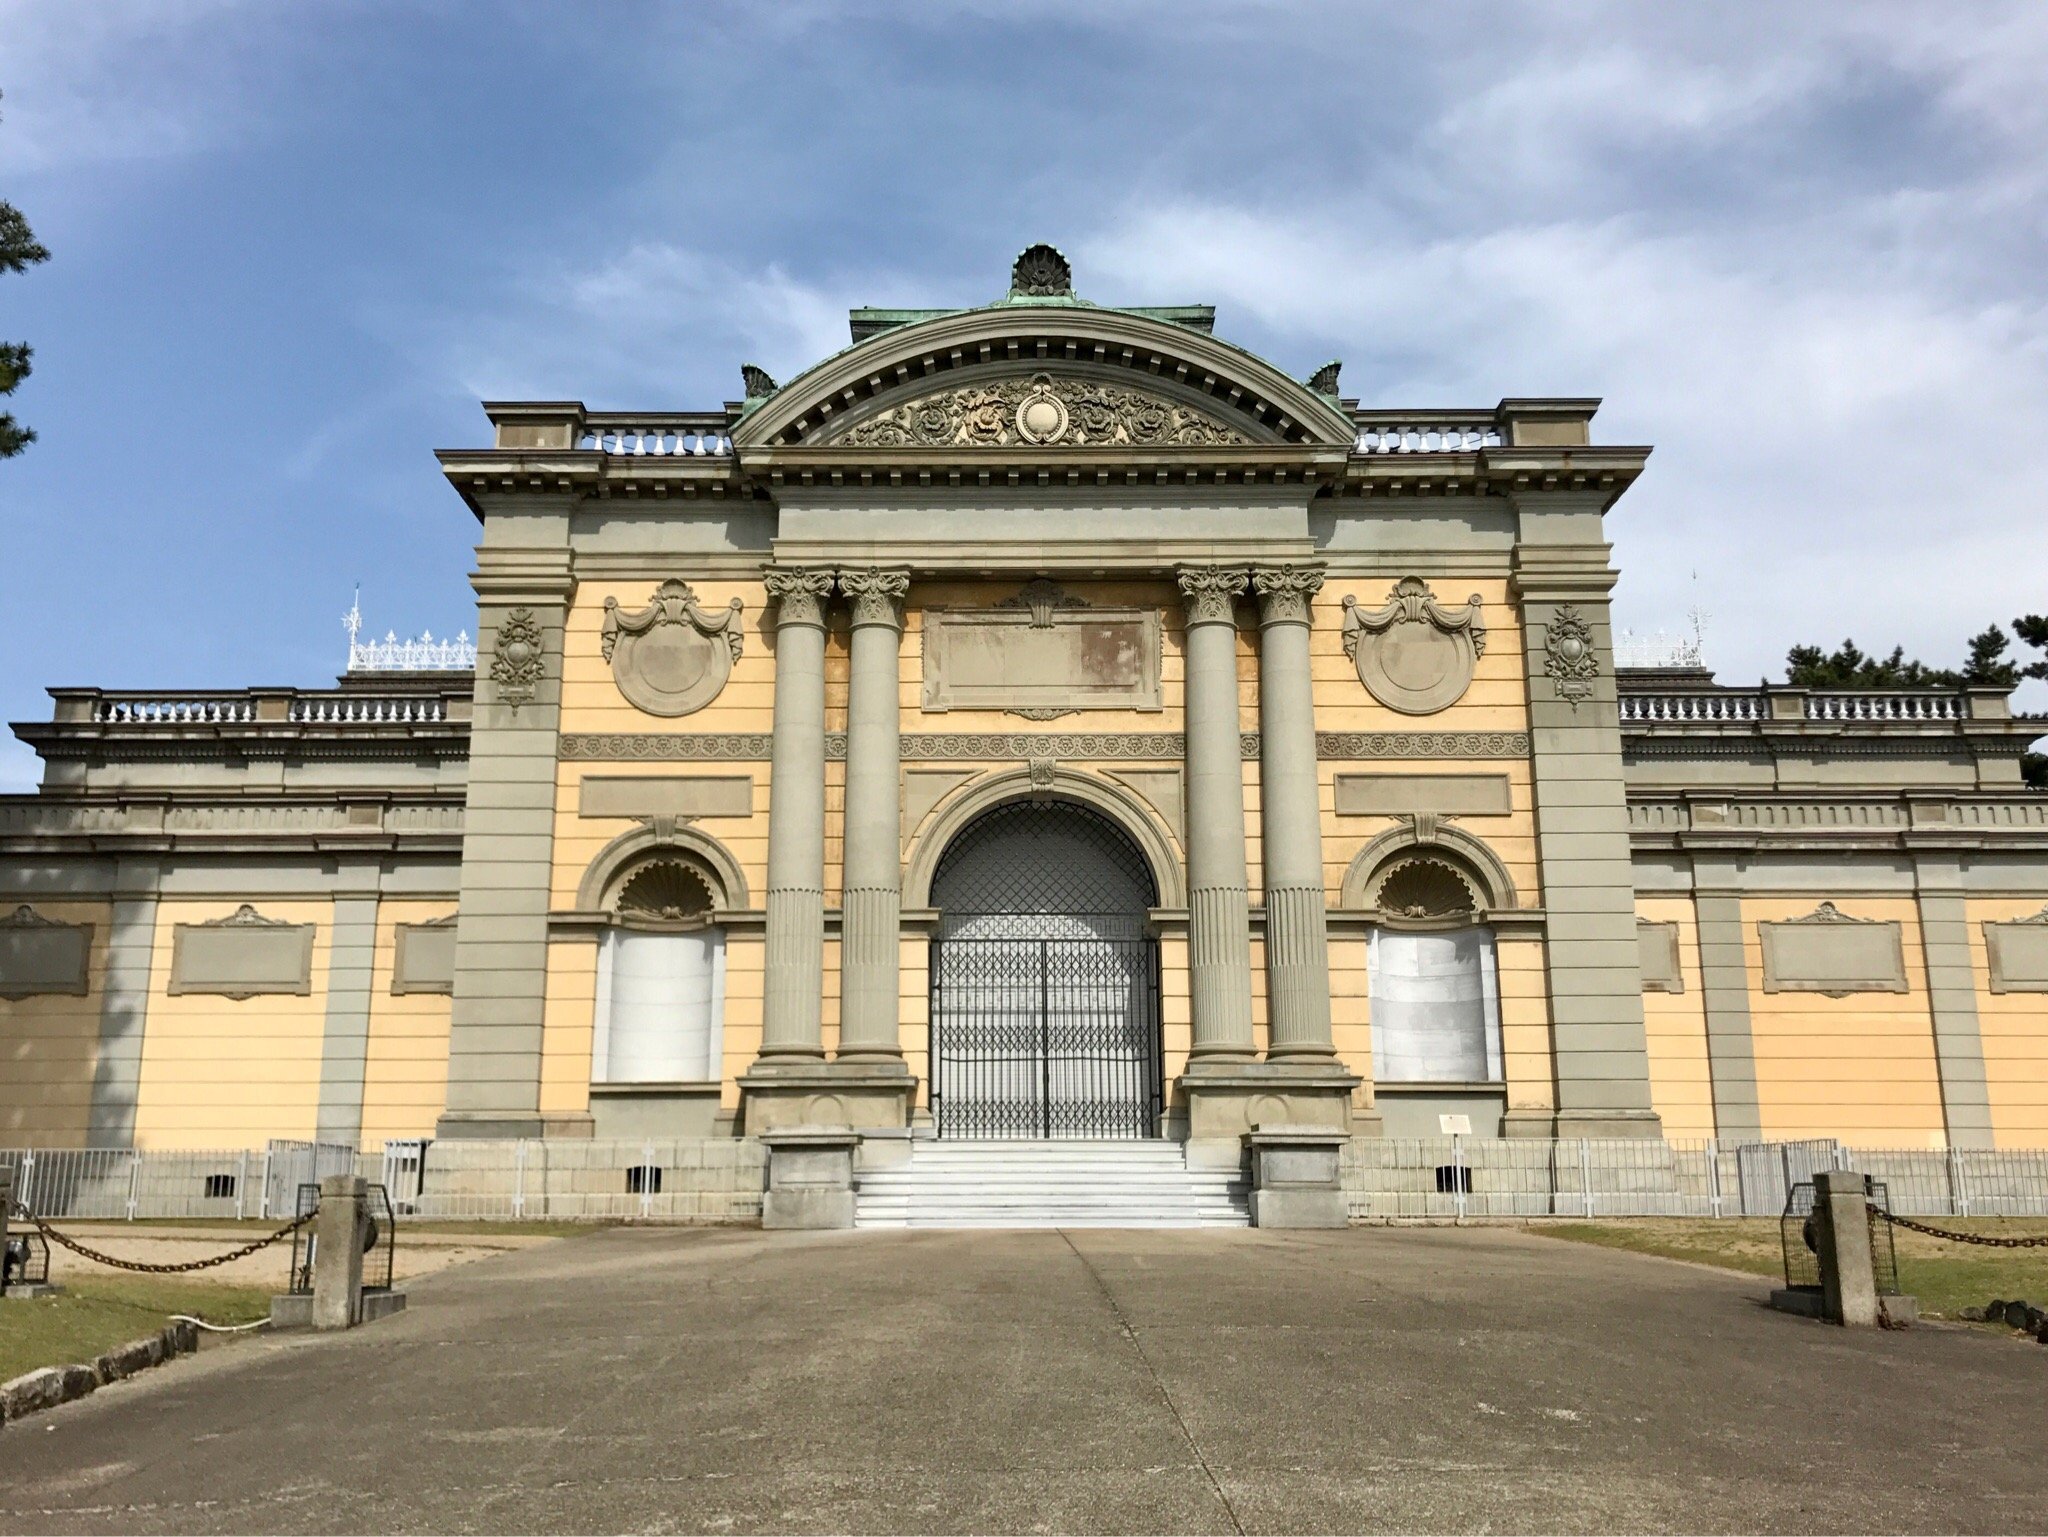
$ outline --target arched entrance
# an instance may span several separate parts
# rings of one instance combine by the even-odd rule
[[[1161,1092],[1157,948],[1146,917],[1157,898],[1154,877],[1135,843],[1105,815],[1089,807],[1055,799],[1005,803],[975,818],[948,845],[932,878],[931,901],[941,915],[931,964],[931,1076],[933,1112],[941,1138],[1141,1138],[1160,1134]]]

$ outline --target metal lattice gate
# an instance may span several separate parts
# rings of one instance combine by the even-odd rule
[[[1161,1100],[1156,947],[1150,940],[1038,939],[944,939],[936,949],[933,990],[933,1107],[939,1136],[968,1138],[1140,1138],[1158,1135]]]
[[[1145,927],[1156,887],[1142,855],[1109,819],[1086,807],[1050,800],[1000,806],[969,825],[948,849],[933,880],[933,903],[943,915],[931,967],[931,1102],[939,1136],[965,1138],[1137,1138],[1159,1136],[1162,1104],[1158,952]]]

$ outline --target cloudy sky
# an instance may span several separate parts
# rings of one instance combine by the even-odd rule
[[[0,337],[32,341],[37,370],[10,403],[42,441],[0,469],[0,705],[9,721],[47,716],[43,685],[210,686],[331,681],[354,584],[375,629],[453,631],[469,621],[470,516],[440,478],[431,451],[485,442],[479,397],[577,397],[598,408],[702,408],[734,395],[743,358],[784,377],[842,344],[850,304],[963,305],[997,296],[1018,248],[1044,238],[1068,251],[1083,295],[1108,304],[1215,303],[1220,331],[1299,374],[1341,356],[1346,390],[1374,406],[1488,405],[1503,395],[1602,395],[1601,440],[1657,445],[1650,471],[1613,514],[1620,622],[1647,631],[1706,609],[1708,658],[1727,679],[1777,675],[1788,644],[1844,637],[1951,661],[1983,623],[2048,607],[2048,509],[2032,450],[2048,438],[2048,4],[2003,4],[1079,4],[589,4],[0,0],[0,195],[24,209],[56,260],[0,283]],[[0,754],[0,789],[28,788],[36,762],[17,745]]]

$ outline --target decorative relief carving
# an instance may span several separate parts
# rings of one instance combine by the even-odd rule
[[[1032,628],[1045,629],[1053,627],[1055,610],[1084,608],[1088,606],[1084,601],[1067,593],[1059,583],[1045,578],[1035,578],[1025,584],[1016,595],[1000,601],[996,606],[1005,609],[1029,609]]]
[[[1028,755],[1026,763],[1030,787],[1034,793],[1049,792],[1055,785],[1058,773],[1057,760],[1049,754]]]
[[[89,990],[89,959],[93,927],[45,918],[24,903],[0,921],[0,998],[17,999],[35,995],[85,995]]]
[[[1765,992],[1814,991],[1836,999],[1857,992],[1907,992],[1909,988],[1905,971],[1900,924],[1895,921],[1862,919],[1843,913],[1830,901],[1821,901],[1812,913],[1786,920],[1760,922]]]
[[[722,689],[742,651],[741,601],[735,597],[721,613],[706,612],[687,583],[672,579],[661,583],[648,607],[632,613],[622,612],[616,599],[607,596],[600,645],[622,695],[641,710],[657,716],[678,717],[692,713],[710,702]]]
[[[1574,710],[1592,694],[1592,681],[1598,671],[1592,633],[1575,605],[1567,604],[1558,607],[1546,628],[1546,673],[1554,680],[1558,695],[1570,702]]]
[[[1010,297],[1075,297],[1070,263],[1057,248],[1045,243],[1036,243],[1022,251],[1013,263]]]
[[[853,624],[858,625],[883,625],[900,630],[903,624],[902,604],[908,592],[909,576],[906,571],[871,568],[863,570],[846,570],[839,573],[838,584],[841,591],[851,602]]]
[[[1352,595],[1344,597],[1343,643],[1369,693],[1387,707],[1408,714],[1431,714],[1456,702],[1470,686],[1478,658],[1484,655],[1486,631],[1481,620],[1481,598],[1472,594],[1462,609],[1447,609],[1438,603],[1426,582],[1410,576],[1396,583],[1386,604],[1378,610],[1363,612]]]
[[[764,573],[764,584],[770,599],[778,605],[777,625],[798,624],[821,626],[825,623],[825,606],[834,585],[834,574],[830,569],[797,567],[769,567]]]
[[[1185,757],[1185,738],[1179,732],[1087,733],[932,733],[904,733],[900,747],[904,759],[945,760],[1019,759],[1040,746],[1071,762],[1123,758],[1172,761]],[[771,737],[766,733],[567,733],[558,738],[558,757],[566,761],[766,761],[771,757]],[[1527,732],[1318,732],[1317,751],[1320,759],[1526,759],[1532,747]],[[827,733],[826,756],[835,762],[844,758],[845,734]],[[1241,754],[1249,760],[1260,756],[1259,733],[1241,734]]]
[[[1259,603],[1261,625],[1290,623],[1306,625],[1310,623],[1312,600],[1324,583],[1324,573],[1319,566],[1259,568],[1253,571],[1251,581]]]
[[[1200,409],[1147,392],[1085,379],[1039,373],[1026,379],[996,380],[929,393],[884,410],[853,425],[836,439],[846,446],[877,447],[928,446],[1190,446],[1241,445],[1250,441],[1242,432]]]
[[[497,627],[490,674],[500,699],[516,712],[519,706],[532,700],[543,675],[543,635],[531,607],[519,606],[508,611]]]
[[[2040,913],[2007,921],[1984,922],[1990,989],[1994,993],[2048,993],[2048,905]]]
[[[1243,568],[1221,567],[1183,567],[1177,571],[1177,582],[1182,594],[1186,620],[1190,624],[1211,622],[1235,624],[1235,604],[1245,591],[1249,573]]]

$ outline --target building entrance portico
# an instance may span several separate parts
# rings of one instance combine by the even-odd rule
[[[932,901],[940,916],[931,961],[931,1111],[940,1137],[996,1139],[1139,1138],[1159,1136],[1163,1111],[1158,950],[1148,919],[1158,891],[1142,854],[1110,819],[1089,807],[1054,799],[1005,803],[976,817],[948,843],[932,880]]]

